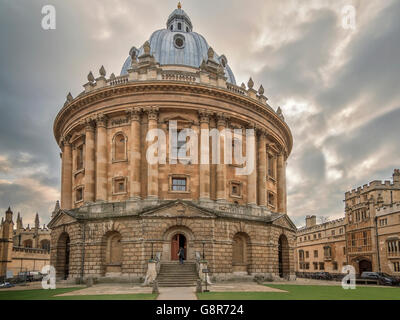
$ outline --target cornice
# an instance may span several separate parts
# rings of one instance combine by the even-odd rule
[[[145,92],[152,93],[179,92],[192,93],[201,95],[205,95],[218,99],[225,102],[229,101],[246,107],[266,117],[269,122],[281,131],[288,149],[287,151],[288,155],[291,151],[293,143],[293,137],[288,126],[275,112],[269,105],[263,105],[260,102],[249,97],[238,94],[225,89],[203,84],[191,84],[179,82],[163,81],[158,80],[156,81],[145,81],[131,82],[115,86],[110,86],[101,88],[88,93],[82,93],[64,106],[57,115],[54,122],[53,130],[57,141],[59,141],[61,136],[61,124],[84,108],[91,104],[109,99],[115,96],[120,96],[129,95],[133,93],[141,93]]]

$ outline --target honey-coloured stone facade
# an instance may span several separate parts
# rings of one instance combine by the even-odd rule
[[[262,86],[256,92],[252,79],[247,86],[235,86],[231,72],[227,75],[226,56],[218,57],[210,46],[200,66],[162,64],[156,60],[157,48],[150,46],[151,41],[145,43],[141,49],[132,48],[130,55],[131,64],[119,78],[112,74],[108,80],[103,66],[100,70],[100,75],[96,80],[91,72],[84,91],[75,98],[70,95],[54,121],[54,134],[62,153],[61,209],[53,215],[50,225],[52,232],[51,260],[60,278],[111,277],[144,278],[150,260],[158,257],[162,262],[176,259],[176,248],[184,247],[187,260],[198,261],[203,254],[214,277],[227,278],[237,275],[261,275],[294,277],[295,227],[287,216],[286,199],[286,162],[292,148],[293,138],[280,109],[274,111],[268,103]],[[237,130],[244,134],[250,129],[254,136],[254,149],[246,139],[229,141],[223,134],[215,139],[220,142],[220,162],[214,162],[213,136],[201,140],[201,132],[208,129],[222,134],[226,130]],[[171,126],[176,126],[178,133],[190,129],[199,139],[195,145],[191,136],[183,138],[187,145],[184,158],[193,150],[198,151],[198,161],[172,163],[173,150],[183,142],[172,136]],[[239,175],[237,170],[246,165],[224,157],[224,142],[242,147],[242,155],[254,160],[254,169],[249,174]],[[165,151],[167,163],[148,161],[148,153],[156,141]],[[168,33],[178,27],[182,9],[170,15]],[[164,132],[166,140],[149,136],[149,132],[155,128]],[[190,40],[189,29],[179,34]],[[181,50],[172,46],[170,50]]]

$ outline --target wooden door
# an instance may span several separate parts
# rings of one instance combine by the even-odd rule
[[[177,260],[179,259],[178,255],[179,247],[179,234],[177,234],[172,238],[171,245],[171,260]]]

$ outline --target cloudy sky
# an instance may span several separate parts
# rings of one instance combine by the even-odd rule
[[[302,225],[306,214],[337,218],[343,216],[343,201],[345,191],[373,180],[389,180],[394,168],[400,168],[399,128],[400,122],[400,18],[400,0],[347,0],[341,1],[305,0],[297,1],[187,0],[182,2],[183,8],[190,16],[196,32],[204,35],[210,45],[220,54],[225,54],[239,84],[245,82],[252,76],[257,86],[263,84],[271,106],[281,106],[294,137],[294,149],[289,159],[287,173],[289,214],[297,225]],[[39,211],[43,223],[47,223],[60,191],[60,152],[53,138],[52,124],[69,91],[75,96],[82,91],[88,72],[92,70],[96,76],[101,65],[118,75],[132,45],[139,48],[155,30],[164,28],[168,15],[176,8],[177,0],[92,0],[78,1],[0,0],[0,209],[3,213],[10,204],[15,213],[20,211],[26,224],[33,224],[34,214]],[[42,30],[42,7],[49,4],[56,7],[56,30]],[[343,26],[343,7],[353,5],[356,14],[355,29]]]

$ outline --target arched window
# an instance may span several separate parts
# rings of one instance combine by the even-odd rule
[[[25,248],[32,248],[33,244],[31,239],[26,239],[28,240],[24,240],[23,245]]]
[[[127,144],[126,137],[121,133],[119,133],[114,136],[114,160],[117,161],[121,161],[126,160],[126,142]]]
[[[180,23],[178,23],[178,30],[181,30],[182,28],[182,24]]]

